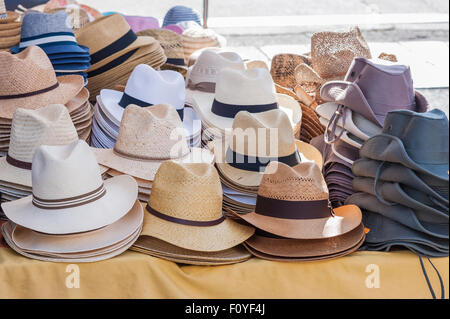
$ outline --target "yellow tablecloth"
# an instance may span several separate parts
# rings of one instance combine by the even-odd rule
[[[181,266],[171,262],[130,251],[112,259],[100,262],[87,264],[77,264],[74,268],[68,264],[43,262],[24,258],[8,248],[2,247],[0,251],[0,298],[430,298],[431,296],[422,272],[418,257],[410,252],[402,251],[389,253],[377,252],[360,252],[334,260],[302,263],[269,262],[254,258],[244,263],[226,266],[209,267],[205,266]],[[438,269],[445,283],[446,298],[449,292],[449,258],[434,258],[433,262]],[[427,271],[436,293],[440,294],[439,281],[430,264],[424,260]],[[377,286],[376,276],[379,278],[379,288],[372,286]]]

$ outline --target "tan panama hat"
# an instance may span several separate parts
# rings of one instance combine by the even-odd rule
[[[137,183],[132,177],[125,175],[109,179],[103,182],[98,164],[89,146],[82,139],[73,143],[61,146],[41,146],[36,150],[32,164],[32,195],[18,200],[2,204],[2,208],[6,216],[15,223],[33,230],[49,234],[67,234],[94,230],[109,225],[123,217],[133,206],[137,198]]]
[[[21,32],[21,28],[19,26],[18,28],[2,30],[0,30],[0,43],[6,42],[5,39],[5,38],[10,37],[15,37],[20,36]]]
[[[237,223],[224,217],[222,213],[222,190],[220,180],[216,170],[211,164],[201,163],[179,163],[172,161],[166,161],[160,167],[155,177],[150,198],[146,210],[142,235],[156,238],[185,249],[208,252],[221,251],[237,246],[254,234],[254,229]]]
[[[218,34],[212,29],[206,29],[199,27],[193,27],[187,29],[183,31],[182,36],[183,41],[184,53],[186,64],[191,54],[198,50],[209,47],[222,47],[226,46],[226,39],[222,36]]]
[[[5,17],[0,18],[0,24],[7,24],[12,23],[18,20],[20,16],[20,14],[16,12],[12,11],[2,11],[3,8],[0,7],[0,15],[5,15]],[[2,2],[1,0],[0,2]]]
[[[39,107],[51,104],[66,104],[78,94],[82,89],[84,85],[83,77],[76,75],[71,75],[56,77],[53,67],[49,59],[43,50],[36,46],[31,46],[20,53],[13,55],[6,52],[0,52],[0,64],[2,67],[0,70],[0,118],[11,119],[14,112],[18,107],[29,109],[35,109]]]
[[[314,161],[320,168],[322,165],[322,157],[320,152],[316,148],[309,144],[294,139],[293,131],[287,115],[279,109],[254,114],[244,111],[239,112],[234,119],[233,126],[230,136],[223,140],[219,140],[212,143],[216,160],[216,165],[221,175],[225,179],[232,183],[244,188],[253,187],[257,187],[260,183],[267,165],[272,161],[280,161],[292,166],[307,161]]]
[[[254,212],[242,215],[235,215],[255,227],[267,233],[286,238],[307,240],[312,239],[322,239],[340,236],[352,231],[356,228],[360,227],[361,236],[350,236],[355,240],[352,245],[346,244],[343,250],[357,244],[360,240],[364,231],[360,226],[362,222],[361,210],[355,205],[342,206],[336,209],[331,208],[329,202],[329,195],[326,183],[320,169],[315,163],[309,162],[301,163],[296,166],[292,167],[279,162],[270,162],[259,188],[256,206]]]
[[[152,181],[158,169],[163,162],[170,159],[181,162],[188,163],[213,163],[214,157],[212,153],[205,149],[195,148],[190,149],[186,141],[185,135],[185,131],[177,111],[172,106],[164,104],[160,104],[146,108],[139,107],[135,105],[129,105],[125,110],[122,119],[117,140],[114,149],[93,149],[99,163],[118,171],[146,180]]]
[[[14,113],[11,130],[11,138],[7,157],[0,158],[0,181],[22,185],[31,187],[31,172],[33,155],[38,147],[42,145],[64,145],[69,144],[78,140],[78,135],[67,109],[64,105],[56,104],[40,108],[36,110],[30,110],[18,108]]]

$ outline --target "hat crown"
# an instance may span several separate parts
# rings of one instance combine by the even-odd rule
[[[221,71],[228,68],[232,69],[245,71],[245,67],[242,59],[237,53],[233,52],[218,52],[211,50],[205,49],[199,56],[188,75],[188,81],[190,80],[195,84],[201,82],[209,82],[216,83],[218,75]]]
[[[134,98],[153,105],[162,104],[167,104],[171,105],[177,109],[183,109],[184,107],[186,93],[184,77],[178,72],[169,70],[159,71],[154,70],[151,66],[144,64],[139,64],[132,72],[126,84],[125,93]]]
[[[219,176],[216,170],[212,165],[204,163],[193,163],[183,164],[172,161],[167,161],[162,163],[155,176],[150,197],[149,204],[153,209],[163,214],[178,218],[194,221],[209,221],[216,220],[222,216],[222,189]]]
[[[185,138],[184,128],[177,112],[172,106],[161,104],[144,108],[134,105],[130,105],[125,109],[121,123],[117,140],[114,149],[118,153],[131,157],[141,159],[163,159],[178,158],[184,156],[189,153],[189,148]]]
[[[373,107],[375,115],[387,106],[391,109],[412,109],[415,105],[415,95],[410,67],[408,66],[380,60],[380,64],[364,58],[356,57],[352,63],[346,75],[346,80],[354,83],[358,85],[371,107]],[[384,92],[382,95],[378,92]]]
[[[58,83],[54,69],[48,57],[42,49],[36,46],[32,46],[19,53],[14,55],[7,52],[0,52],[0,96],[8,96],[25,94],[47,89]]]
[[[45,13],[32,11],[25,14],[22,22],[21,35],[22,39],[53,33],[62,32],[74,34],[73,33],[71,21],[68,16],[66,12],[62,11],[53,14],[49,14]]]
[[[52,146],[44,145],[39,147],[34,154],[32,165],[32,183],[33,195],[39,198],[47,200],[58,200],[70,198],[86,194],[99,188],[103,183],[98,165],[95,157],[86,142],[79,140],[70,144],[59,146]]]
[[[250,113],[246,111],[242,111],[237,114],[233,122],[232,135],[232,141],[230,141],[230,147],[234,152],[248,156],[267,157],[281,157],[293,154],[297,150],[292,127],[288,116],[282,110],[276,109],[259,113]]]
[[[371,58],[371,53],[368,45],[361,33],[358,27],[353,27],[347,32],[322,32],[314,33],[311,38],[311,50],[312,66],[315,71],[323,78],[345,75],[352,61],[356,57],[360,57]]]
[[[64,105],[59,105],[55,104],[33,110],[18,108],[14,113],[12,121],[10,143],[8,153],[9,156],[17,160],[30,163],[37,148],[42,145],[63,145],[71,143],[78,140],[78,135],[67,109]]]
[[[280,162],[271,162],[267,167],[258,190],[258,195],[263,197],[280,200],[289,201],[312,201],[325,200],[329,199],[328,189],[326,183],[319,167],[313,162],[304,162],[292,167]]]
[[[438,109],[434,109],[425,113],[419,113],[408,110],[398,110],[389,112],[386,117],[383,130],[383,133],[398,137],[402,142],[408,154],[414,161],[425,164],[430,163],[441,164],[449,162],[449,121],[444,112]],[[440,153],[440,157],[435,155]]]
[[[265,105],[275,103],[277,103],[275,87],[270,74],[269,71],[263,68],[254,68],[245,70],[224,69],[218,74],[215,93],[215,99],[222,103],[236,105]]]
[[[180,35],[173,31],[166,29],[149,29],[136,33],[139,35],[150,36],[158,40],[165,53],[168,58],[180,58],[184,59],[184,55],[182,39],[181,35]]]
[[[201,24],[200,19],[198,12],[191,8],[185,6],[179,5],[173,7],[169,9],[164,18],[163,23],[163,27],[172,24],[177,24],[178,22],[189,21],[194,21],[198,23],[199,25]]]

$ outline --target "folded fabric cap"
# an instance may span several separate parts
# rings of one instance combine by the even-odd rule
[[[16,108],[36,109],[36,108],[51,104],[66,104],[78,94],[84,86],[84,82],[81,76],[73,75],[69,75],[56,78],[55,72],[51,63],[44,51],[40,47],[32,46],[21,52],[15,55],[5,52],[0,52],[0,62],[3,76],[0,79],[0,118],[11,119]]]
[[[349,108],[381,127],[383,126],[386,115],[389,111],[401,109],[411,110],[419,112],[426,112],[428,104],[425,98],[418,92],[414,90],[410,67],[405,65],[397,64],[382,60],[373,61],[360,57],[356,57],[353,61],[347,74],[344,81],[330,81],[324,84],[321,89],[320,94],[325,101],[337,103]]]
[[[361,224],[361,212],[357,206],[351,205],[332,210],[329,204],[329,194],[326,184],[319,167],[315,163],[309,162],[301,163],[293,167],[277,162],[273,162],[268,165],[259,189],[255,211],[249,214],[240,215],[234,214],[248,223],[268,233],[287,238],[298,239],[320,239],[338,236],[353,230]]]
[[[311,145],[294,139],[292,129],[289,123],[288,117],[282,110],[275,109],[270,111],[254,114],[244,111],[239,112],[236,116],[233,122],[233,128],[229,137],[223,140],[218,140],[213,143],[213,147],[216,158],[216,165],[220,173],[228,180],[237,185],[244,187],[257,187],[260,183],[267,165],[272,161],[276,161],[284,163],[290,166],[295,166],[301,162],[314,161],[320,168],[322,164],[322,158],[319,151]]]
[[[37,149],[34,155],[32,165],[32,179],[33,195],[15,201],[2,204],[2,208],[6,216],[15,223],[27,228],[40,232],[50,234],[67,234],[94,230],[111,224],[125,215],[133,206],[137,197],[137,183],[132,177],[124,175],[103,181],[96,159],[86,142],[80,140],[63,146],[42,146]]]
[[[434,109],[425,113],[418,113],[408,110],[402,110],[392,111],[388,113],[383,130],[383,134],[377,135],[365,142],[360,152],[361,157],[365,157],[375,160],[401,164],[416,171],[439,179],[448,183],[449,177],[449,122],[444,112],[438,109]]]
[[[11,129],[10,143],[8,153],[6,157],[0,158],[0,180],[6,182],[32,187],[31,178],[32,161],[34,153],[39,146],[44,145],[63,145],[78,141],[78,135],[67,109],[64,105],[56,104],[58,105],[51,105],[34,110],[30,110],[19,108],[14,112]]]
[[[211,164],[199,163],[182,164],[172,161],[166,161],[160,167],[155,177],[149,202],[146,207],[146,213],[142,235],[154,237],[182,248],[200,251],[221,251],[238,245],[249,238],[254,233],[254,229],[244,226],[224,217],[222,213],[222,190],[220,180],[216,170]]]
[[[190,149],[186,141],[185,133],[178,115],[174,108],[168,105],[159,104],[148,108],[142,108],[135,105],[129,105],[125,110],[118,137],[113,149],[93,149],[99,163],[103,165],[133,176],[146,180],[153,180],[158,169],[164,161],[172,159],[180,162],[209,163],[213,163],[215,157],[207,149],[194,148]]]
[[[197,11],[191,8],[184,6],[179,5],[173,7],[169,9],[164,18],[162,26],[164,27],[165,26],[180,23],[178,22],[189,21],[193,21],[197,23],[199,25],[201,25],[200,18],[200,16]]]

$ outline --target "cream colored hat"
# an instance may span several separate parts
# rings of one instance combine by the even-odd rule
[[[33,155],[38,147],[42,145],[64,145],[69,144],[78,140],[78,135],[67,109],[64,105],[56,104],[33,110],[29,110],[20,108],[15,111],[13,116],[10,141],[8,153],[6,157],[0,158],[0,181],[32,187],[31,172]]]
[[[289,124],[288,116],[280,110],[276,109],[265,112],[253,114],[245,111],[238,112],[234,120],[231,135],[224,140],[220,140],[213,142],[214,153],[216,158],[216,165],[222,177],[232,183],[244,188],[251,187],[258,187],[260,183],[266,167],[272,161],[276,161],[281,162],[290,166],[294,166],[302,162],[313,161],[320,167],[322,167],[322,157],[320,152],[316,148],[309,144],[294,139],[292,128]]]
[[[146,213],[142,235],[154,237],[179,247],[192,250],[212,252],[225,250],[240,244],[251,236],[255,232],[252,228],[244,226],[224,217],[222,213],[222,190],[220,180],[216,170],[212,165],[204,163],[195,163],[183,164],[172,161],[167,161],[162,164],[156,175]]]
[[[189,149],[185,136],[185,131],[177,112],[172,106],[164,104],[160,104],[146,108],[130,105],[125,109],[119,131],[119,134],[114,149],[93,149],[99,163],[118,171],[146,180],[153,180],[158,169],[162,162],[171,159],[181,162],[197,162],[212,163],[215,157],[209,151],[198,148]]]
[[[239,70],[226,68],[221,71],[218,76],[214,93],[195,94],[193,107],[199,115],[205,126],[218,129],[224,135],[226,129],[230,129],[233,124],[233,120],[236,114],[240,111],[247,111],[251,113],[258,113],[279,108],[287,114],[291,127],[296,127],[301,123],[302,115],[302,110],[296,100],[286,95],[277,94],[270,74],[268,70],[263,68],[256,68],[244,70]]]
[[[189,59],[190,55],[194,52],[200,49],[208,47],[222,47],[226,46],[226,39],[222,36],[218,34],[212,29],[206,29],[195,27],[184,30],[182,35],[183,41],[184,53],[186,64]]]
[[[41,146],[35,152],[32,163],[32,185],[33,195],[17,200],[5,203],[1,206],[6,216],[14,223],[33,230],[49,234],[66,234],[89,231],[109,225],[123,217],[133,206],[137,198],[138,188],[136,181],[130,176],[123,175],[103,181],[94,155],[86,142],[79,140],[70,144],[62,146]]]

